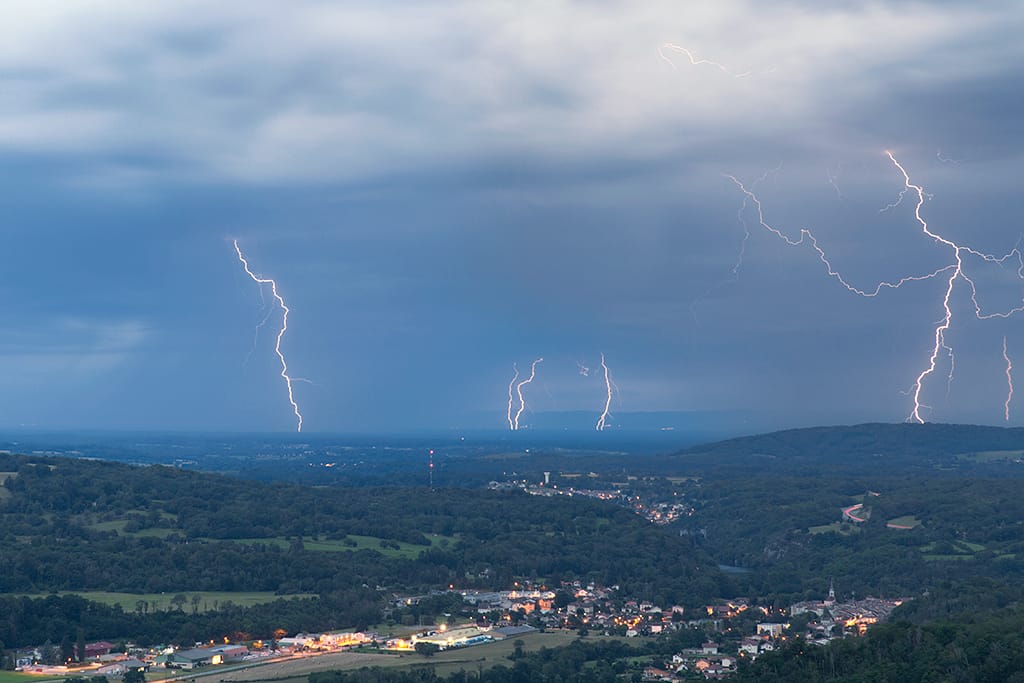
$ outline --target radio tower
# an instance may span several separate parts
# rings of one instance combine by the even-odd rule
[[[433,482],[433,476],[434,464],[433,459],[434,451],[432,448],[429,452],[429,483],[431,491],[435,490],[434,489]]]

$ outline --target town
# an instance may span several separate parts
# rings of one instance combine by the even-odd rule
[[[391,626],[375,631],[285,634],[268,641],[194,643],[148,647],[102,641],[54,646],[50,643],[14,652],[16,670],[45,676],[122,678],[127,683],[138,683],[142,674],[164,671],[169,679],[184,671],[204,675],[342,652],[432,655],[442,651],[483,645],[509,639],[520,639],[539,632],[573,632],[579,637],[616,637],[645,640],[683,633],[690,644],[662,659],[652,657],[642,671],[642,680],[722,679],[735,671],[741,659],[751,661],[789,639],[798,638],[822,646],[835,638],[862,636],[871,625],[884,621],[904,600],[869,598],[839,602],[833,586],[821,601],[802,601],[780,610],[753,599],[719,600],[696,609],[675,605],[658,605],[621,595],[618,587],[572,582],[554,588],[525,581],[506,591],[450,590],[415,596],[395,596],[387,612]],[[428,603],[447,605],[450,611],[434,616],[421,614],[418,609]]]

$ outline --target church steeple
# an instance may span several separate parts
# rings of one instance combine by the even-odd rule
[[[830,579],[830,585],[828,595],[828,602],[835,603],[834,579]]]

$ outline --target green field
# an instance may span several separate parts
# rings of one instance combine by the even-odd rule
[[[132,532],[125,531],[125,527],[130,521],[123,519],[96,523],[89,526],[89,529],[95,531],[115,531],[120,535],[124,535],[134,537],[148,537],[165,538],[178,530],[171,528],[147,528]]]
[[[373,550],[387,557],[411,559],[417,558],[428,546],[414,544],[371,536],[351,535],[342,540],[315,540],[311,537],[303,537],[304,548],[309,551],[332,552],[352,552],[360,550]],[[171,527],[161,527],[147,528],[136,531],[126,531],[125,527],[132,520],[126,519],[118,519],[90,524],[88,528],[95,531],[114,531],[121,535],[133,537],[146,537],[165,538],[174,533],[182,533],[179,529]],[[261,544],[277,546],[284,549],[290,547],[292,540],[282,537],[256,538],[224,539],[207,538],[197,539],[212,542],[227,541],[251,545]],[[454,544],[458,539],[453,536],[429,535],[430,547],[444,546],[448,544]],[[172,515],[166,515],[164,520],[172,523],[177,522]],[[6,492],[0,487],[0,498]]]
[[[920,549],[925,560],[934,561],[954,560],[952,561],[973,560],[976,553],[985,550],[985,545],[959,540],[948,543],[941,543],[933,542],[923,545]]]
[[[899,525],[897,526],[916,527],[922,523],[915,515],[905,515],[903,516],[888,520],[887,524]]]
[[[567,645],[579,638],[575,632],[558,632],[530,633],[491,643],[442,652],[430,657],[408,654],[373,661],[372,666],[384,668],[407,668],[412,669],[431,667],[440,677],[461,670],[472,672],[502,665],[512,668],[513,662],[507,658],[514,651],[516,640],[522,640],[524,652],[536,651],[542,648],[553,648]],[[276,683],[307,683],[307,675],[297,670],[295,676],[272,678]],[[244,681],[271,680],[260,678],[260,668],[244,670]],[[355,660],[333,668],[340,670],[363,668],[368,662]],[[589,636],[590,640],[607,640],[605,636]],[[628,639],[632,644],[639,644],[646,639]],[[297,666],[305,666],[300,660]],[[226,682],[231,683],[231,679],[225,677]]]
[[[0,671],[0,683],[25,683],[28,681],[33,681],[36,683],[41,683],[47,680],[61,680],[43,676],[10,671]]]
[[[859,531],[858,527],[852,525],[848,523],[836,521],[826,525],[813,526],[808,528],[808,532],[813,535],[835,532],[844,535],[848,535]]]
[[[272,602],[279,599],[317,597],[311,594],[279,595],[269,592],[198,592],[180,591],[186,597],[186,601],[182,606],[182,610],[187,613],[191,613],[193,608],[192,596],[199,596],[197,607],[199,612],[213,610],[216,603],[219,607],[228,602],[245,607]],[[112,606],[119,603],[125,612],[136,611],[139,601],[146,601],[149,611],[175,609],[170,602],[178,593],[152,593],[144,594],[91,591],[65,591],[62,595],[79,595],[89,600]],[[46,597],[46,594],[18,594],[30,597]]]
[[[349,535],[343,540],[314,540],[308,537],[303,539],[304,548],[311,551],[332,552],[352,552],[360,550],[372,550],[378,552],[387,557],[414,559],[429,547],[371,536]],[[239,539],[232,539],[239,543],[276,545],[283,548],[288,548],[292,542],[287,539],[278,537],[261,539],[257,538]],[[455,543],[458,538],[438,535],[432,535],[428,537],[431,543],[430,547],[442,546]],[[387,544],[382,547],[381,542]]]

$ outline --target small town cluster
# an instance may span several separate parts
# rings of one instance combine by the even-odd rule
[[[653,524],[661,526],[668,525],[694,513],[694,508],[690,503],[678,498],[678,491],[668,498],[661,496],[640,496],[630,491],[638,479],[635,475],[626,477],[630,482],[611,482],[612,489],[594,489],[576,486],[571,483],[559,485],[551,483],[551,472],[544,472],[544,482],[531,483],[527,480],[491,481],[487,487],[492,490],[506,490],[519,489],[531,495],[549,497],[560,496],[573,497],[578,496],[613,502],[632,511]],[[558,479],[571,482],[585,476],[598,476],[592,473],[587,475],[567,473],[558,473]],[[644,479],[657,480],[656,476]]]
[[[129,646],[116,653],[114,643],[100,642],[85,644],[85,661],[74,667],[43,665],[42,647],[17,652],[17,667],[21,671],[52,675],[127,677],[159,668],[190,670],[219,665],[246,666],[293,657],[304,657],[359,648],[380,652],[417,652],[426,654],[520,637],[542,630],[572,630],[581,635],[616,635],[631,638],[654,637],[686,629],[703,637],[699,646],[683,648],[657,666],[648,666],[643,673],[644,680],[674,681],[699,674],[708,679],[721,679],[734,672],[740,659],[752,660],[788,638],[801,637],[810,642],[823,645],[832,639],[863,634],[871,625],[885,620],[903,600],[869,598],[844,602],[837,601],[833,586],[824,600],[798,602],[781,611],[746,599],[722,600],[695,610],[678,605],[661,606],[620,596],[617,586],[605,587],[575,583],[562,585],[558,590],[526,584],[504,591],[439,591],[430,595],[395,597],[391,609],[402,610],[439,595],[458,597],[478,618],[405,629],[400,635],[352,631],[284,636],[270,642],[225,643],[195,643],[191,648],[166,647],[140,648]]]

